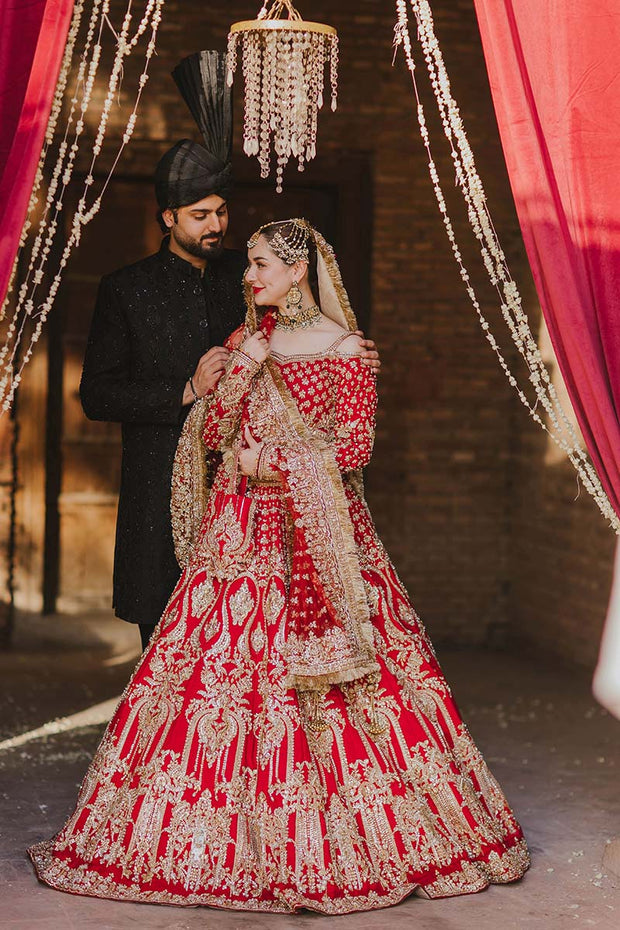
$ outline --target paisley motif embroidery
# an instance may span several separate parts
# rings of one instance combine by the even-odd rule
[[[81,787],[76,810],[55,838],[30,850],[41,880],[61,890],[123,900],[286,913],[304,907],[330,915],[394,905],[421,885],[431,898],[468,893],[521,878],[530,861],[522,832],[504,796],[461,719],[427,635],[375,531],[368,509],[347,476],[370,456],[374,408],[373,385],[356,360],[328,359],[281,365],[282,374],[312,430],[320,431],[344,477],[343,490],[359,565],[377,671],[353,681],[302,692],[286,686],[294,613],[305,605],[291,602],[292,579],[298,568],[291,556],[292,527],[285,485],[253,487],[253,546],[244,554],[244,567],[219,576],[205,529],[173,594],[153,641],[139,663]],[[249,422],[259,439],[265,414],[248,388],[228,393],[226,426]],[[219,448],[217,411],[204,425],[209,443]],[[214,479],[214,492],[228,489],[229,472],[223,463]],[[296,645],[311,656],[316,644],[311,637]],[[316,400],[303,407],[304,392]]]

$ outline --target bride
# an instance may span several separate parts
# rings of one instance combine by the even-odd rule
[[[369,462],[373,444],[376,395],[373,371],[361,362],[356,325],[332,250],[307,221],[295,219],[264,225],[248,243],[246,327],[232,337],[228,367],[214,394],[196,403],[180,441],[173,482],[173,518],[178,554],[185,567],[151,642],[137,667],[81,787],[75,812],[56,837],[29,850],[41,881],[64,891],[123,900],[284,912],[304,907],[331,915],[392,905],[413,892],[433,898],[474,892],[522,877],[530,862],[521,830],[461,719],[424,630],[375,531],[364,497],[360,470]]]

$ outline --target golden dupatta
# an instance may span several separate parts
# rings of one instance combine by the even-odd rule
[[[301,546],[310,562],[316,591],[325,606],[323,616],[328,618],[317,631],[311,615],[293,617],[289,605],[289,622],[286,634],[287,684],[302,690],[313,690],[359,678],[378,670],[373,647],[373,632],[345,490],[332,444],[313,435],[305,423],[275,363],[268,360],[255,387],[257,405],[262,411],[261,422],[267,424],[268,435],[261,437],[276,448],[285,465],[285,492],[296,531],[293,546]],[[292,562],[294,567],[296,552],[292,551]]]
[[[185,421],[177,447],[173,467],[171,485],[171,525],[176,559],[182,569],[188,563],[198,535],[207,506],[218,457],[216,453],[206,452],[203,437],[205,420],[209,410],[211,398],[207,396],[195,402]]]

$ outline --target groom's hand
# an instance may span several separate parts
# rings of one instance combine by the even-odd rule
[[[361,339],[361,343],[363,350],[360,355],[363,362],[377,372],[378,372],[381,366],[380,358],[374,341],[365,338],[363,332],[359,330],[355,332]]]
[[[214,391],[225,369],[225,366],[230,354],[227,348],[216,345],[201,357],[192,378],[195,390],[198,396],[202,397]],[[185,389],[183,399],[183,404],[190,404],[195,398],[188,382]]]
[[[224,371],[229,357],[229,351],[226,347],[215,346],[202,356],[198,363],[196,370],[193,377],[195,388],[200,397],[213,391]]]

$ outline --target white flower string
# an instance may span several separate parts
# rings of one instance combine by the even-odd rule
[[[4,347],[0,352],[0,367],[5,363],[7,355],[11,353],[0,387],[3,396],[10,381],[25,325],[34,310],[34,291],[42,275],[44,263],[50,252],[63,202],[64,193],[71,178],[73,164],[78,150],[77,137],[82,131],[76,132],[72,146],[69,146],[68,138],[78,101],[78,89],[84,86],[84,76],[99,15],[100,0],[94,0],[75,84],[75,90],[54,169],[51,178],[38,232],[31,249],[29,264],[19,291],[13,318],[9,326]],[[76,10],[79,16],[77,23],[75,17],[70,28],[69,39],[75,25],[76,29],[71,47],[68,41],[52,106],[41,157],[39,161],[34,188],[14,267],[16,269],[20,254],[27,241],[27,233],[31,225],[31,215],[38,202],[38,192],[43,179],[43,169],[49,148],[54,140],[54,131],[62,110],[64,90],[68,81],[74,44],[81,18],[82,9]],[[85,113],[91,96],[82,90],[82,108]],[[54,201],[62,176],[64,185],[57,201]],[[10,292],[8,292],[3,307],[3,315],[10,300]],[[56,208],[51,224],[48,219],[52,207]],[[35,265],[40,253],[43,259],[35,272]],[[15,333],[21,311],[22,317],[19,330]],[[99,54],[92,56],[98,62]]]
[[[80,242],[82,230],[98,213],[102,199],[123,151],[134,132],[141,95],[148,79],[148,68],[154,52],[164,0],[147,0],[142,16],[132,36],[130,29],[135,17],[132,11],[133,1],[128,0],[120,30],[115,32],[110,21],[110,0],[91,0],[91,12],[85,31],[80,58],[63,134],[58,150],[36,236],[30,249],[29,262],[19,289],[0,355],[0,395],[2,399],[1,415],[10,408],[24,369],[31,357],[56,296],[71,253]],[[56,238],[65,196],[73,175],[87,116],[92,110],[92,98],[102,53],[105,25],[113,32],[116,43],[106,95],[102,106],[90,163],[83,190],[70,224],[70,232],[44,299],[35,304],[38,291],[44,281],[48,263]],[[143,35],[149,31],[144,67],[139,78],[136,96],[111,167],[92,204],[87,204],[90,187],[95,183],[94,168],[102,150],[114,99],[120,91],[125,60],[137,46]],[[75,6],[64,54],[27,215],[20,239],[20,252],[25,249],[44,174],[44,167],[54,141],[56,128],[60,120],[76,44],[82,24],[85,0],[78,0]],[[16,258],[7,295],[0,316],[1,320],[11,302],[11,291],[17,268]],[[28,344],[21,355],[27,323],[35,322]]]
[[[47,157],[48,150],[53,141],[55,129],[62,110],[62,104],[70,72],[74,49],[82,18],[85,0],[80,0],[75,4],[57,84],[55,90],[41,154],[37,167],[26,216],[19,243],[19,251],[25,245],[28,232],[32,224],[31,218],[38,201],[39,192],[43,179],[43,166]],[[14,263],[7,291],[7,297],[0,308],[0,321],[4,319],[9,302],[9,296],[12,291],[14,279],[18,264],[17,258]]]
[[[423,106],[420,99],[416,79],[406,0],[396,0],[397,22],[395,29],[395,48],[402,46],[416,97],[418,122],[429,165],[429,170],[437,202],[459,271],[486,338],[494,351],[509,382],[534,420],[564,452],[576,470],[581,480],[616,533],[620,533],[620,521],[613,508],[590,460],[580,443],[573,425],[562,407],[523,308],[517,285],[511,275],[488,209],[485,193],[465,131],[457,103],[452,96],[450,83],[434,28],[432,13],[428,0],[410,0],[417,25],[417,34],[427,66],[445,135],[449,142],[456,173],[456,180],[466,202],[469,220],[478,241],[483,261],[491,282],[498,292],[502,314],[513,341],[529,369],[529,378],[537,396],[536,405],[531,404],[509,367],[483,313],[457,242],[431,149],[430,139]],[[549,416],[549,427],[537,411],[539,402]]]

